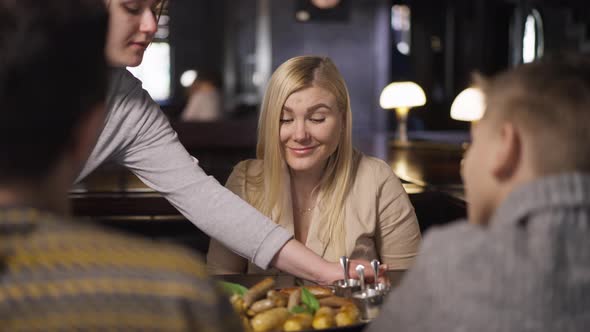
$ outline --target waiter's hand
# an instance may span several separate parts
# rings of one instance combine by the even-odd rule
[[[320,284],[327,285],[333,284],[337,280],[344,279],[344,272],[342,268],[339,263],[326,263],[327,265],[322,271],[324,272],[321,279],[316,281]],[[372,282],[374,279],[374,273],[371,266],[369,262],[365,260],[351,259],[349,265],[349,274],[351,278],[356,279],[360,279],[356,271],[356,267],[359,265],[363,265],[365,268],[365,280],[368,282]],[[387,267],[386,263],[379,266],[379,273],[378,278],[379,282],[389,283],[386,273]]]
[[[364,272],[365,280],[368,282],[373,282],[374,278],[375,278],[373,270],[369,262],[364,260],[351,259],[349,265],[349,273],[352,279],[360,279],[356,271],[356,267],[359,265],[363,265],[365,268]],[[379,282],[389,283],[386,273],[387,269],[387,265],[382,263],[379,267],[379,272],[377,277]]]
[[[298,277],[315,282],[322,285],[330,285],[337,280],[344,279],[344,274],[342,268],[339,263],[332,263],[327,261],[313,252],[295,239],[290,239],[273,258],[272,265],[278,269],[286,272]],[[361,264],[365,266],[365,278],[369,281],[374,280],[373,272],[369,262],[365,260],[351,259],[349,266],[350,277],[358,279],[358,276],[355,270],[357,265]],[[385,272],[388,268],[384,263],[379,270],[379,280],[382,281],[385,276]]]

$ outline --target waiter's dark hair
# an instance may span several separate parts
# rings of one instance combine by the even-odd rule
[[[103,0],[0,0],[0,182],[41,179],[46,176],[73,138],[73,130],[85,113],[104,101],[107,83],[107,67],[104,51],[107,30],[108,16]]]

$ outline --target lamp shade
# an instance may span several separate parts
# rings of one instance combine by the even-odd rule
[[[336,7],[340,2],[340,0],[311,0],[311,3],[318,8],[323,9],[330,9]]]
[[[451,118],[460,121],[476,121],[481,119],[485,110],[485,101],[484,96],[480,89],[471,87],[464,90],[456,97],[451,106]]]
[[[425,105],[426,99],[423,89],[417,84],[413,82],[393,82],[386,86],[383,90],[380,96],[380,106],[385,109],[390,109],[402,107],[407,108]]]

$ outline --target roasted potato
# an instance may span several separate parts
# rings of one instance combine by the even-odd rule
[[[252,327],[250,326],[250,322],[249,318],[243,315],[240,315],[240,320],[244,329],[244,332],[252,332]]]
[[[306,305],[302,303],[302,287],[295,287],[278,290],[272,290],[276,282],[271,278],[266,278],[252,287],[242,296],[235,294],[231,296],[230,301],[234,309],[239,315],[246,332],[303,331],[314,329],[318,330],[336,327],[348,326],[359,322],[360,312],[352,300],[346,298],[334,296],[330,288],[319,286],[305,286],[318,300],[320,307],[313,316],[310,312],[299,312],[315,306],[305,301]]]
[[[316,312],[312,322],[313,329],[323,329],[330,328],[335,326],[334,315],[333,309],[328,307],[320,307]]]
[[[292,315],[287,319],[283,325],[283,331],[301,331],[311,329],[312,325],[313,316],[308,313],[299,313]]]
[[[244,313],[245,309],[245,307],[244,302],[242,297],[236,294],[235,294],[230,297],[230,302],[236,313],[240,314]]]
[[[342,306],[339,311],[335,316],[335,322],[338,327],[346,326],[355,324],[359,322],[360,313],[359,309],[353,303]]]
[[[281,328],[286,320],[288,319],[289,313],[287,309],[283,307],[279,307],[268,310],[258,314],[251,319],[251,325],[254,332],[264,332],[273,331]]]

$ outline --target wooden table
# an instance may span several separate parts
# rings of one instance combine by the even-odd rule
[[[422,233],[426,232],[431,226],[445,224],[455,220],[465,218],[467,205],[464,195],[464,190],[460,173],[462,160],[466,146],[462,144],[441,143],[425,141],[413,141],[409,143],[404,143],[393,140],[389,142],[387,160],[393,170],[402,181],[406,182],[404,186],[409,195],[416,212]]]

